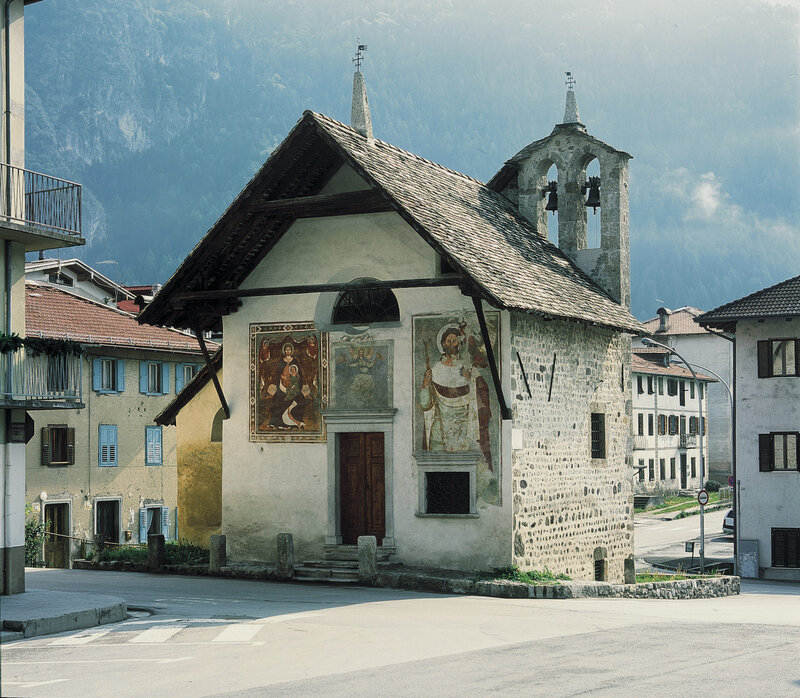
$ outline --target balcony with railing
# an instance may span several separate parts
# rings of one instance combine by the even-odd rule
[[[0,407],[27,409],[51,409],[66,408],[73,409],[83,407],[82,398],[82,363],[80,355],[70,353],[50,355],[32,351],[24,346],[16,350],[0,353]]]
[[[696,434],[688,433],[680,434],[679,448],[695,448],[698,444],[698,439]]]
[[[82,244],[81,233],[81,185],[51,176],[0,162],[0,224],[7,223],[11,228],[54,237],[61,237],[66,240],[66,244]]]
[[[652,439],[648,439],[648,437],[643,435],[634,435],[634,442],[633,446],[634,450],[647,450],[653,448]]]

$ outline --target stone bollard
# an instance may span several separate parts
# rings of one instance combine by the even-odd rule
[[[217,574],[220,573],[222,567],[226,566],[227,562],[226,547],[226,535],[211,535],[210,540],[209,573]]]
[[[375,536],[361,536],[357,538],[358,558],[359,581],[363,583],[373,583],[377,576],[377,540]]]
[[[277,563],[276,567],[278,576],[287,579],[292,578],[294,570],[294,559],[293,538],[291,533],[279,533],[277,536]]]
[[[150,534],[147,539],[148,545],[148,549],[147,568],[148,572],[158,572],[165,563],[165,536],[162,534]]]
[[[635,561],[633,556],[627,557],[624,561],[624,584],[635,584],[636,580]]]

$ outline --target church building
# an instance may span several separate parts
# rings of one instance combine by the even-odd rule
[[[630,336],[644,329],[629,311],[628,154],[591,137],[579,119],[573,88],[568,88],[565,121],[509,159],[486,185],[374,137],[362,72],[355,71],[351,126],[308,110],[138,318],[140,322],[204,331],[224,332],[223,382],[209,356],[206,373],[217,389],[222,437],[221,518],[230,560],[275,561],[277,533],[293,534],[295,560],[346,559],[360,536],[376,536],[381,556],[402,564],[473,570],[516,565],[525,570],[548,568],[576,579],[622,581],[625,560],[633,557],[633,535]],[[603,213],[596,247],[588,245],[585,193]],[[547,214],[558,207],[558,247],[547,240]],[[599,176],[587,180],[587,165],[599,162]],[[558,179],[547,182],[553,165]]]

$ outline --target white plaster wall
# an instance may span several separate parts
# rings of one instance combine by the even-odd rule
[[[223,529],[232,559],[275,560],[275,537],[280,531],[293,533],[296,560],[321,557],[327,528],[327,447],[325,443],[250,443],[249,438],[249,323],[315,321],[319,330],[328,331],[335,293],[245,299],[240,310],[224,319],[225,352],[224,390],[231,409],[231,418],[224,423],[223,454]],[[454,288],[397,290],[401,322],[371,326],[367,332],[376,339],[394,339],[394,405],[397,409],[393,430],[393,506],[397,555],[404,563],[473,568],[509,564],[511,558],[510,487],[505,459],[501,466],[504,507],[480,507],[477,520],[417,518],[419,477],[412,456],[412,410],[415,387],[412,382],[411,317],[418,314],[472,309],[472,301]],[[320,283],[372,276],[381,280],[435,277],[436,253],[394,212],[297,221],[242,286],[246,287]],[[354,189],[352,176],[346,171],[328,187]],[[501,332],[504,348],[508,341],[507,321]],[[330,341],[342,338],[339,327]]]
[[[800,337],[800,317],[791,320],[741,321],[736,324],[736,419],[737,479],[739,484],[738,521],[740,539],[757,540],[759,545],[759,567],[771,568],[771,528],[800,528],[800,472],[759,472],[758,434],[776,431],[800,431],[800,377],[776,377],[759,379],[757,369],[757,340]],[[800,579],[800,570],[782,571]]]

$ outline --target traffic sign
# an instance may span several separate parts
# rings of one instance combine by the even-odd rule
[[[727,485],[734,488],[735,482],[733,475],[729,475],[727,479]]]
[[[708,503],[709,499],[709,494],[705,489],[701,489],[697,496],[697,500],[700,505],[704,506]]]

